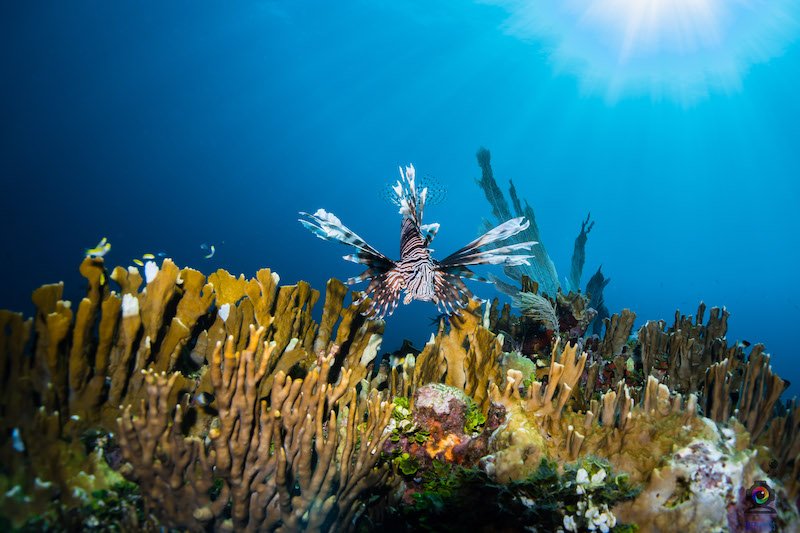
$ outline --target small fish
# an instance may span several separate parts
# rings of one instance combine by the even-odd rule
[[[387,354],[390,366],[393,367],[403,364],[408,355],[415,357],[419,355],[421,351],[413,346],[410,340],[404,339],[400,348],[394,352]]]
[[[158,252],[156,255],[160,258],[166,257],[167,255],[167,253],[162,251],[163,252]]]
[[[439,224],[422,224],[423,214],[429,192],[429,188],[418,189],[413,164],[400,170],[400,178],[392,188],[394,200],[402,216],[399,261],[392,260],[382,254],[347,227],[333,214],[321,209],[312,214],[301,212],[300,223],[321,239],[334,241],[356,248],[356,254],[344,256],[345,260],[366,265],[367,269],[361,275],[347,280],[348,285],[368,280],[370,282],[356,306],[371,296],[371,305],[363,314],[373,319],[391,315],[401,300],[406,305],[413,300],[430,301],[436,304],[440,312],[459,315],[473,294],[462,280],[467,279],[489,282],[474,273],[468,266],[498,264],[508,267],[531,264],[527,260],[533,256],[513,253],[522,250],[530,250],[536,242],[530,241],[492,247],[496,243],[506,240],[528,228],[530,223],[522,217],[511,219],[492,229],[441,261],[432,259],[430,246],[439,228]]]
[[[100,258],[106,255],[111,249],[111,245],[108,241],[106,237],[103,237],[99,243],[95,247],[86,249],[85,252],[85,256],[92,258]]]
[[[208,259],[214,256],[215,252],[215,247],[213,244],[205,248],[202,247],[207,245],[204,245],[200,247],[209,251],[209,253],[203,257],[207,259]]]
[[[15,427],[12,431],[12,446],[14,450],[21,453],[25,451],[25,445],[21,437],[19,429]]]
[[[195,403],[200,406],[205,407],[209,406],[215,399],[214,395],[208,392],[201,392],[196,394],[194,398]]]
[[[141,267],[145,265],[144,264],[141,260],[137,259],[133,259],[133,261],[136,265]]]
[[[155,255],[151,253],[144,253],[142,257],[143,260],[151,260],[155,259]]]

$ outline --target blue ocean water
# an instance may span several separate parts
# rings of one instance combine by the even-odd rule
[[[178,263],[208,272],[220,268],[248,275],[269,266],[288,284],[303,279],[322,290],[328,277],[348,278],[361,270],[340,259],[346,248],[316,239],[297,223],[297,211],[329,210],[387,256],[398,255],[400,216],[380,195],[386,183],[397,178],[397,166],[413,163],[419,173],[433,176],[448,189],[446,201],[427,210],[426,221],[442,223],[434,247],[441,258],[475,237],[491,211],[474,179],[481,175],[474,154],[481,145],[491,149],[495,176],[504,188],[510,179],[535,210],[542,236],[562,278],[568,274],[573,242],[588,211],[597,222],[589,237],[583,284],[600,265],[611,281],[604,295],[611,313],[630,307],[640,319],[672,319],[675,308],[693,315],[700,301],[730,310],[729,338],[764,343],[779,374],[798,384],[795,324],[800,308],[797,204],[800,199],[800,105],[795,92],[800,80],[800,44],[789,39],[775,56],[742,69],[740,87],[716,89],[690,102],[639,91],[614,96],[586,89],[578,74],[553,63],[552,42],[507,31],[509,14],[502,6],[480,3],[367,2],[151,3],[23,3],[0,5],[0,163],[3,260],[0,264],[0,306],[31,312],[30,291],[40,284],[64,280],[70,300],[80,297],[83,284],[76,270],[85,249],[107,235],[113,246],[106,262],[125,265],[144,253],[164,251]],[[395,350],[404,337],[422,345],[433,330],[434,306],[416,301],[388,318],[383,350]],[[473,283],[477,296],[495,297],[493,287]],[[207,260],[201,243],[215,244],[216,254]]]

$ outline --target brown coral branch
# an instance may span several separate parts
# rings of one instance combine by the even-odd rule
[[[120,449],[128,465],[123,472],[138,483],[145,497],[146,509],[167,526],[184,527],[194,531],[203,531],[206,522],[216,514],[205,512],[213,507],[208,493],[213,483],[211,476],[206,474],[210,471],[201,440],[194,438],[184,438],[180,430],[184,410],[180,405],[176,407],[174,417],[170,416],[170,395],[178,377],[177,372],[168,377],[162,373],[146,372],[144,376],[148,397],[141,401],[138,417],[132,414],[130,405],[124,408],[118,421]]]
[[[620,355],[630,335],[636,316],[630,309],[625,309],[618,314],[615,314],[610,317],[603,320],[605,327],[605,333],[600,346],[600,353],[605,360],[610,360],[615,356]]]
[[[491,397],[494,402],[505,403],[520,399],[522,400],[526,411],[536,416],[547,417],[553,420],[559,420],[563,410],[583,372],[587,356],[585,352],[578,356],[578,345],[567,343],[559,353],[557,341],[553,347],[546,387],[539,381],[534,381],[528,388],[525,395],[521,397],[518,390],[522,383],[522,373],[515,370],[508,370],[506,379],[507,383],[502,394],[496,384],[491,386]]]
[[[709,367],[706,373],[704,392],[702,403],[706,416],[718,422],[725,422],[733,414],[747,429],[755,441],[762,434],[773,415],[773,409],[786,386],[785,382],[772,372],[769,356],[763,353],[763,345],[755,345],[752,350],[745,365],[736,370],[742,374],[737,386],[735,386],[737,376],[732,367],[731,360],[725,359]],[[738,398],[735,410],[732,409],[732,391],[735,391]]]

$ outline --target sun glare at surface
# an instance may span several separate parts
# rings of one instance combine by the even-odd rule
[[[584,89],[593,93],[599,92],[611,102],[627,95],[649,94],[655,98],[668,97],[687,104],[703,98],[712,92],[734,92],[740,88],[744,75],[751,65],[764,62],[778,55],[797,37],[800,26],[800,3],[796,0],[563,0],[558,2],[539,0],[488,0],[509,12],[504,26],[508,32],[523,39],[541,42],[549,52],[556,69],[577,74]]]

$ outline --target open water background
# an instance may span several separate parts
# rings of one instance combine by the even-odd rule
[[[359,274],[359,266],[341,260],[346,248],[316,239],[296,222],[298,212],[326,208],[386,255],[397,256],[400,220],[395,208],[379,198],[385,183],[397,179],[397,165],[413,163],[419,174],[432,175],[449,190],[445,202],[427,209],[426,221],[442,223],[434,247],[441,258],[475,237],[490,209],[474,180],[481,175],[474,156],[479,146],[490,148],[496,179],[505,188],[509,177],[535,210],[542,237],[563,279],[568,274],[573,242],[588,211],[597,222],[589,238],[583,284],[599,265],[612,280],[604,295],[612,313],[628,306],[643,319],[672,319],[676,308],[693,315],[699,301],[731,311],[729,338],[765,343],[778,373],[798,384],[797,324],[800,306],[797,205],[800,198],[800,99],[800,46],[792,40],[779,56],[746,70],[739,90],[714,92],[690,104],[636,93],[612,100],[583,91],[577,77],[553,67],[546,44],[502,31],[507,14],[499,7],[479,3],[375,2],[206,3],[202,2],[15,2],[0,5],[0,247],[0,306],[32,313],[30,291],[41,284],[65,280],[69,299],[80,298],[83,284],[76,270],[84,251],[106,235],[113,244],[107,263],[128,265],[143,253],[164,251],[179,264],[209,272],[219,268],[250,276],[261,267],[272,267],[287,284],[302,279],[323,290],[326,279]],[[421,345],[433,330],[434,306],[416,302],[389,317],[383,349],[395,350],[406,337]],[[494,297],[491,286],[472,284],[479,297]],[[200,243],[216,244],[216,256],[206,260]]]

